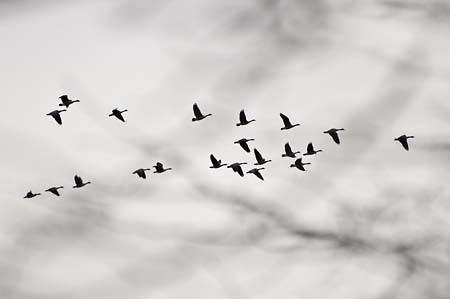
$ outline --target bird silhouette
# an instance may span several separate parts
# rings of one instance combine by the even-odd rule
[[[169,170],[172,170],[172,168],[164,168],[163,164],[159,162],[157,162],[156,165],[153,166],[155,169],[154,173],[162,173]]]
[[[239,114],[239,123],[236,124],[236,126],[241,126],[246,125],[250,123],[255,121],[255,119],[247,120],[246,115],[244,111],[245,110],[241,110]]]
[[[344,131],[344,129],[343,128],[339,129],[337,129],[333,128],[323,132],[325,134],[329,134],[335,142],[336,144],[340,144],[340,140],[338,135],[338,131]]]
[[[319,152],[322,152],[322,150],[315,150],[312,143],[308,143],[307,148],[307,152],[302,155],[306,156],[309,155],[313,155]]]
[[[212,168],[219,168],[223,166],[225,166],[228,164],[222,164],[221,160],[217,160],[212,153],[210,156],[210,161],[211,159],[212,166],[209,167]]]
[[[63,95],[58,98],[61,99],[62,104],[61,102],[59,105],[60,106],[65,106],[67,108],[72,104],[76,102],[81,102],[78,100],[70,100],[68,97],[68,95]]]
[[[23,197],[26,198],[31,198],[41,195],[41,193],[34,193],[31,191],[30,191]]]
[[[263,164],[273,161],[271,160],[267,160],[261,155],[259,151],[255,148],[254,151],[255,156],[257,163],[253,164],[256,165],[265,165]]]
[[[65,188],[62,186],[58,186],[60,187],[52,187],[44,191],[48,192],[52,192],[51,193],[57,196],[60,196],[60,194],[58,190],[59,189]]]
[[[285,115],[281,113],[280,112],[280,117],[281,117],[284,124],[284,127],[281,128],[281,130],[287,130],[295,127],[301,125],[299,124],[292,124],[289,118]]]
[[[111,114],[109,114],[109,117],[114,116],[123,122],[125,122],[125,119],[123,118],[122,113],[129,111],[126,109],[122,111],[120,111],[116,108],[117,109],[113,109]]]
[[[285,147],[285,153],[281,155],[283,156],[281,157],[288,157],[295,158],[297,153],[300,153],[300,151],[293,152],[289,143],[286,143],[284,149]]]
[[[254,168],[248,171],[247,172],[247,173],[251,173],[255,175],[257,177],[262,180],[264,180],[264,179],[261,173],[260,174],[260,170],[266,169],[264,168]]]
[[[312,163],[304,163],[302,162],[302,158],[299,158],[295,160],[294,164],[291,164],[290,167],[293,168],[291,167],[296,167],[298,169],[302,171],[306,171],[306,168],[305,170],[304,165],[309,165]]]
[[[398,141],[402,144],[402,145],[405,150],[409,151],[409,148],[408,139],[412,138],[416,138],[413,136],[402,135],[398,137],[393,140]]]
[[[152,169],[149,168],[142,168],[135,170],[133,173],[133,174],[137,174],[140,178],[145,179],[146,179],[146,175],[145,171],[148,171]]]
[[[227,167],[227,168],[231,168],[233,171],[237,173],[242,177],[244,176],[244,173],[241,167],[241,165],[244,165],[248,163],[245,162],[241,163],[237,162],[232,164],[228,166]]]
[[[212,115],[213,114],[209,114],[203,115],[200,109],[196,103],[194,103],[193,106],[194,118],[192,118],[192,121],[199,121],[207,117]]]
[[[91,182],[90,181],[85,183],[83,182],[82,178],[77,175],[74,176],[75,186],[72,187],[75,188],[80,188],[85,186],[89,184],[91,184]]]
[[[239,140],[234,142],[234,144],[239,144],[246,152],[250,152],[250,149],[247,143],[247,142],[252,141],[254,141],[254,139],[249,139],[243,138]]]
[[[59,125],[62,125],[62,120],[60,114],[60,113],[68,110],[64,109],[62,110],[55,110],[48,113],[45,115],[52,116]]]

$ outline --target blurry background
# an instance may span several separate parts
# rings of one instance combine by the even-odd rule
[[[0,99],[2,106],[0,172],[0,298],[23,298],[131,298],[450,298],[450,189],[448,185],[450,165],[450,61],[450,2],[443,0],[277,0],[221,1],[199,0],[174,1],[112,0],[105,1],[1,0],[0,5]],[[266,165],[264,183],[252,175],[241,178],[229,169],[209,170],[209,153],[213,153],[227,163],[247,161],[254,164],[254,158],[232,142],[243,137],[257,139],[249,144],[274,162]],[[293,160],[281,157],[284,143],[289,141],[293,148],[304,152],[309,141],[325,151],[307,159],[312,164],[305,173],[288,167]],[[158,160],[175,170],[141,180],[130,173],[140,167],[151,167]],[[81,101],[62,114],[62,127],[46,114],[58,107],[61,93]],[[191,123],[193,102],[198,102],[203,111],[214,116],[198,123]],[[290,131],[280,131],[280,111],[302,125]],[[332,127],[345,127],[339,147],[323,131]],[[235,127],[240,108],[257,121],[245,127]],[[393,139],[402,134],[415,135],[408,153]],[[126,124],[107,116],[112,108],[127,109]],[[81,190],[72,189],[74,173],[93,183]],[[42,190],[64,184],[60,199]],[[21,199],[29,189],[46,194],[30,200]]]

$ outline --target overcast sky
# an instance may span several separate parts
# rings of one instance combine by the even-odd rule
[[[445,298],[450,294],[449,225],[450,116],[449,5],[444,1],[353,1],[347,0],[211,1],[207,0],[161,1],[118,0],[100,1],[4,1],[0,1],[0,100],[2,104],[0,172],[0,293],[2,298],[305,298]],[[259,149],[266,158],[274,160],[263,169],[264,183],[251,174],[242,178],[228,169],[209,170],[211,152],[226,163],[243,162],[254,163],[254,157],[232,142],[244,137],[256,139],[250,145]],[[282,157],[284,142],[303,153],[309,141],[324,152],[304,160],[311,163],[305,173],[289,167],[293,160]],[[45,114],[57,108],[61,94],[80,100],[62,114],[62,127]],[[163,174],[150,174],[145,181],[131,174],[136,168],[153,166],[158,160],[174,170]],[[282,132],[279,112],[285,113],[301,126]],[[245,127],[235,127],[241,108],[257,121]],[[192,123],[192,105],[195,101],[210,118]],[[322,131],[342,126],[341,145],[337,145]],[[415,135],[408,153],[394,139],[402,134]],[[72,188],[74,173],[93,183],[79,190]],[[126,109],[126,124],[108,116],[113,108]],[[52,186],[65,186],[59,199],[44,190]],[[22,198],[29,190],[44,194],[32,200]]]

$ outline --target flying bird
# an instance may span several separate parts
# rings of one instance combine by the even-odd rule
[[[313,155],[319,152],[322,152],[322,150],[315,150],[312,143],[308,143],[307,148],[307,152],[302,155],[306,156],[309,155]]]
[[[209,114],[203,115],[200,109],[196,103],[194,103],[193,106],[194,118],[192,118],[192,121],[199,121],[207,117],[212,115],[213,114]]]
[[[122,111],[121,111],[116,108],[117,109],[113,109],[111,114],[109,114],[109,117],[114,116],[123,122],[125,122],[125,120],[122,115],[122,113],[129,111],[126,109]]]
[[[248,163],[245,162],[241,163],[237,162],[232,164],[228,166],[227,167],[227,168],[231,168],[233,171],[237,173],[242,177],[244,176],[244,173],[241,167],[241,165],[244,165]]]
[[[398,141],[402,144],[402,145],[405,150],[409,151],[409,148],[408,139],[412,138],[416,138],[413,136],[402,135],[398,137],[393,140]]]
[[[297,158],[293,165],[292,163],[290,166],[292,169],[292,167],[296,167],[298,169],[302,171],[306,171],[306,168],[305,170],[304,165],[309,165],[312,163],[304,163],[302,162],[302,158]]]
[[[300,151],[293,152],[289,143],[286,143],[284,149],[285,147],[285,153],[281,155],[283,156],[281,157],[288,157],[295,158],[297,153],[300,153]]]
[[[223,166],[225,166],[228,164],[222,164],[221,160],[217,160],[213,154],[210,155],[210,161],[211,159],[212,166],[209,167],[212,168],[219,168]]]
[[[70,100],[68,97],[68,95],[63,95],[58,98],[61,99],[62,104],[61,102],[59,105],[60,106],[65,106],[67,108],[72,104],[76,102],[81,102],[78,100]]]
[[[55,195],[58,196],[60,196],[60,194],[58,190],[64,188],[63,186],[58,186],[60,187],[52,187],[44,191],[49,192],[50,192]]]
[[[254,141],[254,139],[249,139],[243,138],[239,140],[234,142],[234,144],[239,144],[246,152],[250,152],[250,149],[247,143],[250,141]]]
[[[239,114],[239,123],[236,124],[236,126],[241,126],[246,125],[250,123],[255,121],[255,119],[247,120],[246,114],[245,114],[244,110],[241,110]]]
[[[62,110],[55,110],[48,113],[45,115],[52,116],[59,125],[62,125],[62,120],[60,114],[60,113],[68,110],[64,109]]]
[[[289,118],[285,115],[281,113],[280,112],[280,117],[281,117],[284,124],[284,127],[281,128],[281,130],[287,130],[295,127],[301,125],[299,124],[292,124]]]
[[[260,174],[260,170],[266,169],[264,168],[254,168],[248,171],[247,172],[247,173],[251,173],[255,175],[257,177],[262,180],[264,180],[264,179],[261,173]]]
[[[90,180],[89,182],[85,182],[85,184],[82,179],[82,178],[77,175],[74,176],[75,186],[72,187],[75,188],[80,188],[85,186],[86,185],[91,184]]]
[[[329,134],[335,142],[336,144],[340,144],[340,140],[339,138],[338,131],[344,131],[344,129],[343,128],[337,129],[333,128],[323,132],[325,134]]]
[[[133,173],[133,174],[137,174],[140,178],[145,179],[146,179],[146,175],[145,171],[148,171],[152,169],[149,168],[142,168],[135,170]]]
[[[153,166],[155,169],[154,173],[162,173],[169,170],[172,170],[172,168],[164,168],[163,164],[159,162],[157,162],[156,165]]]
[[[41,195],[40,193],[34,193],[31,191],[30,191],[23,197],[26,198],[31,198]]]
[[[255,156],[257,163],[253,164],[256,165],[265,165],[263,164],[273,161],[271,160],[267,160],[261,155],[259,151],[255,148],[254,151]]]

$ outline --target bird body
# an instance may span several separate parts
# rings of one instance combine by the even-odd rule
[[[169,170],[172,170],[172,168],[164,168],[163,164],[159,162],[157,162],[156,165],[153,166],[155,169],[154,173],[162,173]]]
[[[250,141],[254,141],[254,139],[249,139],[243,138],[239,140],[234,142],[235,144],[239,144],[246,152],[250,152],[250,149],[247,143]]]
[[[78,100],[70,100],[67,95],[63,95],[58,98],[61,99],[62,104],[61,102],[59,105],[60,106],[65,106],[67,108],[72,104],[76,102],[81,102]]]
[[[145,171],[148,171],[152,169],[149,168],[141,168],[136,170],[132,173],[135,174],[139,175],[137,176],[143,179],[146,179],[146,175]]]
[[[412,138],[416,138],[413,136],[402,135],[398,137],[393,140],[398,141],[399,141],[405,150],[409,151],[409,148],[408,139]]]
[[[112,116],[114,116],[123,122],[125,122],[125,120],[122,115],[122,113],[129,111],[126,109],[122,111],[121,111],[116,108],[117,109],[113,109],[111,114],[109,114],[110,118]]]
[[[92,183],[90,181],[88,182],[83,182],[82,178],[77,175],[74,176],[75,186],[72,187],[75,188],[80,188],[85,186]]]
[[[338,131],[344,131],[344,129],[342,128],[339,129],[333,128],[323,132],[325,134],[329,134],[335,142],[336,144],[340,144],[340,140],[339,138]]]
[[[285,126],[280,129],[283,130],[287,130],[295,127],[301,125],[299,124],[292,124],[289,118],[285,115],[281,113],[279,114],[282,119],[284,125]]]
[[[65,109],[61,110],[55,110],[48,113],[45,115],[52,116],[59,125],[62,125],[62,119],[60,115],[61,112],[68,111]]]
[[[247,172],[247,173],[251,173],[255,175],[257,177],[262,180],[264,180],[264,179],[261,173],[260,174],[260,170],[266,169],[264,168],[254,168],[248,171]]]
[[[31,198],[41,195],[40,193],[34,193],[30,190],[24,197],[25,198]]]
[[[241,126],[246,125],[250,123],[255,121],[255,119],[247,120],[247,118],[244,110],[241,110],[239,114],[239,123],[236,124],[236,126]]]
[[[299,158],[294,162],[295,163],[290,165],[291,168],[294,167],[302,171],[306,171],[306,168],[305,170],[304,165],[309,165],[312,163],[304,163],[302,162],[302,158]]]
[[[245,162],[241,163],[237,162],[232,164],[228,166],[227,167],[227,168],[231,168],[233,171],[237,173],[242,177],[244,176],[244,173],[241,167],[241,165],[244,165],[248,163]]]
[[[255,157],[257,161],[258,162],[253,165],[265,165],[263,164],[273,161],[271,160],[267,160],[261,155],[259,151],[255,148],[254,151]]]
[[[193,122],[202,120],[203,119],[207,117],[212,115],[213,114],[208,114],[204,115],[201,111],[197,104],[195,102],[193,105],[194,118],[192,118],[192,120]]]
[[[223,166],[225,166],[228,164],[222,164],[221,160],[216,159],[212,153],[210,156],[210,161],[211,159],[212,166],[209,167],[212,168],[219,168]]]
[[[48,192],[52,192],[51,193],[57,196],[60,196],[60,194],[58,190],[59,189],[65,188],[62,186],[58,186],[60,187],[52,187],[44,191]]]
[[[322,150],[315,150],[312,143],[309,143],[307,146],[307,152],[302,155],[306,156],[309,155],[313,155],[319,152],[322,152]]]
[[[281,157],[288,157],[295,158],[297,153],[300,153],[300,151],[293,152],[289,143],[286,143],[285,146],[285,153],[281,155],[283,156]]]

